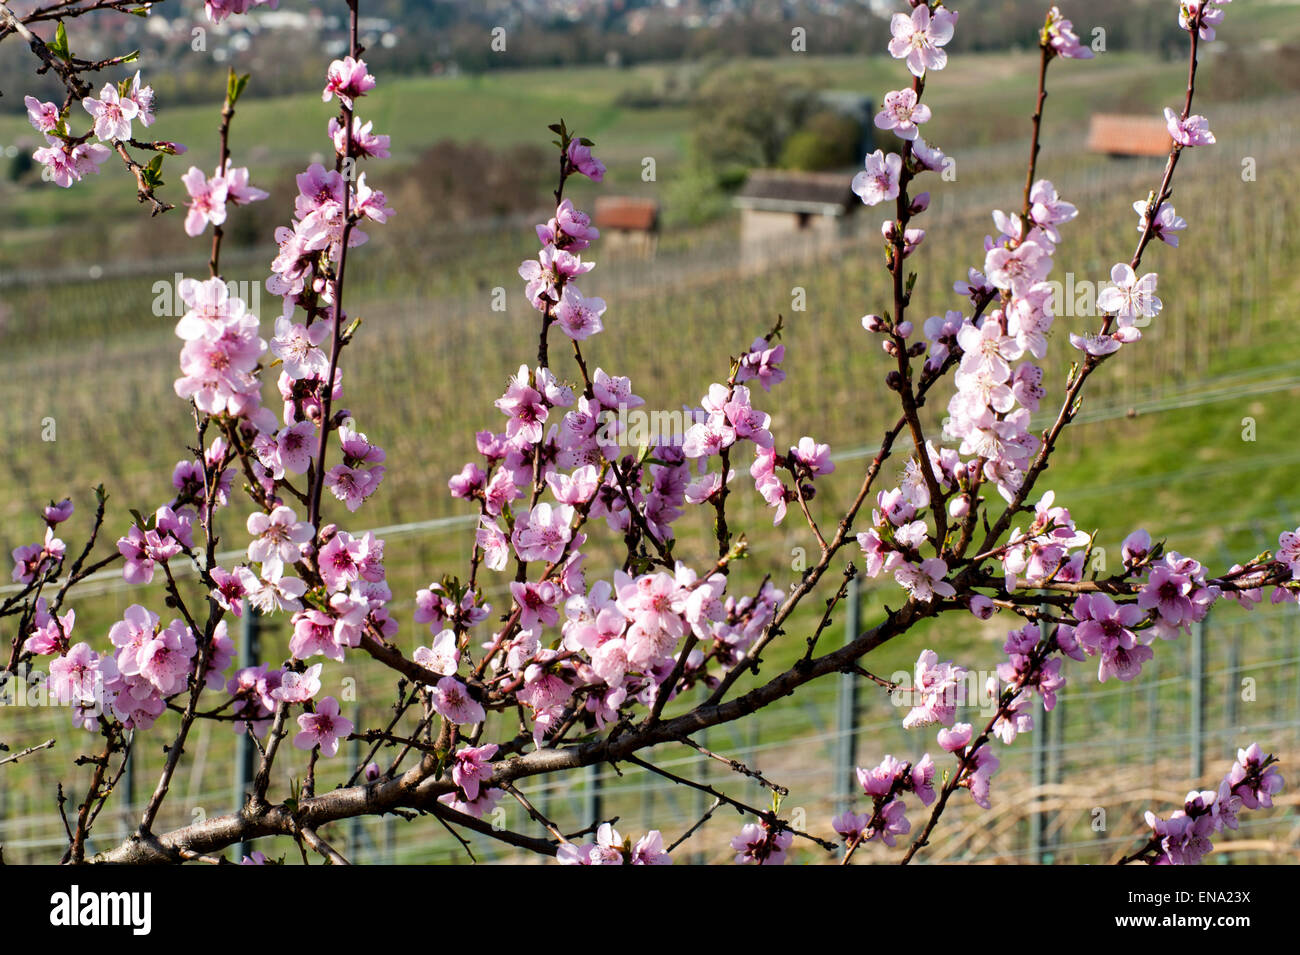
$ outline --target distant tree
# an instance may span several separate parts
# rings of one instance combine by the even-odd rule
[[[698,87],[693,107],[693,143],[697,156],[723,176],[736,167],[775,166],[780,164],[786,140],[803,125],[816,109],[816,91],[807,80],[783,76],[770,68],[739,65],[715,70]]]
[[[858,148],[863,132],[860,124],[851,117],[832,110],[826,110],[812,115],[805,125],[787,139],[782,150],[780,164],[784,168],[812,171],[835,169],[853,165],[858,160]]]

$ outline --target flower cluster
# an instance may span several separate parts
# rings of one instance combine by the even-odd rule
[[[153,88],[141,82],[139,70],[134,76],[117,84],[105,83],[97,96],[87,96],[80,101],[92,120],[92,129],[84,135],[74,136],[69,129],[68,116],[55,104],[27,96],[24,100],[29,120],[34,128],[45,136],[47,145],[34,151],[33,157],[36,162],[46,167],[45,176],[65,189],[89,174],[96,173],[119,144],[132,141],[132,123],[137,120],[146,128],[155,122]],[[174,143],[153,144],[162,152],[176,154],[185,152],[185,147]],[[88,142],[92,134],[99,142]]]
[[[915,766],[901,762],[887,755],[879,765],[870,769],[858,768],[855,773],[863,791],[872,801],[871,812],[858,813],[850,809],[834,818],[832,825],[851,851],[863,843],[876,839],[890,847],[896,846],[896,837],[906,835],[912,828],[906,814],[906,804],[901,797],[905,794],[914,794],[924,807],[931,805],[936,797],[933,785],[936,765],[927,753]]]
[[[1197,864],[1214,848],[1210,838],[1223,831],[1238,829],[1241,811],[1272,807],[1272,795],[1280,791],[1284,782],[1275,766],[1275,757],[1265,754],[1255,742],[1247,748],[1238,750],[1237,758],[1216,789],[1189,792],[1183,807],[1164,820],[1148,810],[1144,817],[1152,832],[1149,848],[1140,856],[1152,864],[1163,865]]]
[[[662,836],[659,830],[651,830],[633,845],[608,823],[603,823],[598,827],[596,842],[578,846],[567,842],[561,845],[557,853],[557,861],[563,865],[672,865],[672,859],[664,849]]]

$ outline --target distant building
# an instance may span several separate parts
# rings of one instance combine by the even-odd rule
[[[1087,145],[1090,151],[1116,157],[1149,156],[1166,156],[1171,148],[1172,140],[1163,120],[1156,117],[1109,114],[1096,114],[1091,117]]]
[[[594,206],[594,223],[600,231],[602,247],[612,250],[622,250],[646,257],[653,257],[656,251],[659,225],[659,206],[656,200],[624,196],[598,196]]]
[[[777,255],[792,243],[812,244],[832,242],[849,235],[851,226],[850,217],[862,201],[850,189],[851,176],[844,173],[821,173],[760,169],[751,172],[745,184],[732,200],[741,212],[741,241],[747,263],[758,264]]]

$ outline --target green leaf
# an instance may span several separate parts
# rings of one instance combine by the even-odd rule
[[[66,61],[70,60],[71,55],[68,44],[66,30],[62,21],[59,21],[57,25],[55,39],[46,45],[51,53]]]
[[[239,75],[231,68],[228,75],[226,98],[228,104],[233,107],[238,100],[250,80],[250,74]]]
[[[147,184],[154,187],[160,186],[164,184],[161,178],[161,170],[164,157],[163,153],[157,153],[150,161],[144,169],[144,178]]]

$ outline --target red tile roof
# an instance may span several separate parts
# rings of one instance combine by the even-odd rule
[[[657,201],[647,199],[617,196],[601,196],[596,199],[594,210],[595,225],[602,229],[652,232],[657,230],[659,209]]]
[[[1158,117],[1108,114],[1096,114],[1091,117],[1088,141],[1088,150],[1111,155],[1136,156],[1163,156],[1168,154],[1172,143],[1164,121]]]

